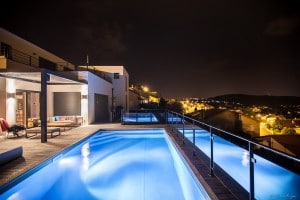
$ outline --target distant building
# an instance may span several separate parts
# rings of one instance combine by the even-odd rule
[[[229,131],[235,133],[237,133],[241,131],[241,121],[240,116],[238,113],[222,109],[210,109],[208,110],[202,110],[202,113],[199,114],[200,119],[206,123],[224,130]]]
[[[129,90],[129,110],[135,110],[139,109],[140,104],[141,102],[140,103],[140,98],[139,94],[135,91],[133,90]]]
[[[242,130],[243,132],[248,134],[252,136],[250,137],[257,137],[261,136],[260,123],[255,119],[242,114],[240,114],[240,117],[242,126]]]
[[[300,150],[299,146],[300,142],[300,135],[269,135],[271,136],[266,136],[259,138],[260,143],[264,145],[278,150],[285,153],[298,157],[300,156]]]

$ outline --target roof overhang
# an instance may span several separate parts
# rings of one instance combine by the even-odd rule
[[[57,72],[49,70],[45,70],[45,72],[48,75],[47,84],[56,84],[60,85],[67,84],[65,85],[81,84],[86,84],[88,83],[86,79],[80,79],[77,77],[83,77],[83,75],[77,76],[79,75],[75,72],[71,71],[65,72]],[[0,72],[0,77],[15,79],[24,81],[37,83],[41,83],[41,76],[42,70],[39,72],[10,72],[4,71],[6,72]]]

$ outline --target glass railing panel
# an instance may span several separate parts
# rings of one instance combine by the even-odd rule
[[[157,123],[158,121],[158,120],[154,114],[150,112],[143,113],[139,112],[136,112],[132,113],[123,113],[123,116],[122,121],[125,123]]]
[[[132,116],[134,115],[131,113],[123,113],[123,118],[122,116],[123,122],[136,122],[136,118]]]
[[[300,192],[299,188],[300,182],[300,175],[293,170],[299,163],[298,159],[288,155],[276,151],[254,142],[211,126],[198,121],[189,119],[192,121],[192,127],[186,123],[177,126],[177,130],[193,143],[193,129],[195,129],[195,146],[205,154],[210,160],[211,156],[211,143],[210,136],[212,131],[213,135],[213,161],[234,180],[246,190],[249,194],[253,194],[255,199],[300,199]],[[250,193],[250,187],[251,183],[250,178],[250,160],[254,166],[254,189],[253,193]],[[250,144],[253,144],[254,154],[254,159],[250,159],[249,148]],[[173,113],[172,117],[176,116],[177,120],[182,121],[178,118],[185,117],[182,115],[174,115]],[[213,173],[217,173],[216,166]]]
[[[300,182],[300,175],[293,172],[285,168],[258,155],[254,155],[255,160],[254,171],[254,183],[255,187],[254,192],[256,199],[300,199],[300,192],[299,188]],[[269,150],[264,149],[264,152],[267,152]],[[280,160],[279,156],[276,160]]]
[[[214,162],[232,178],[246,190],[249,191],[249,157],[248,150],[245,149],[233,143],[228,141],[220,136],[214,135],[213,144],[213,156]]]
[[[195,132],[195,143],[197,148],[198,148],[209,157],[210,157],[210,133],[208,131],[201,129],[197,129],[196,127]],[[193,142],[193,129],[189,129],[185,131],[189,134],[185,134],[189,141]]]
[[[213,158],[215,163],[245,189],[248,190],[249,188],[249,178],[248,155],[248,151],[216,135],[213,135],[214,139],[213,148]],[[195,143],[196,147],[200,149],[207,157],[211,158],[211,149],[210,132],[203,129],[195,129]],[[190,141],[193,142],[193,129],[185,129],[184,132],[185,137]],[[177,129],[183,134],[183,128]]]
[[[168,123],[174,124],[178,124],[182,123],[183,119],[180,117],[174,114],[170,113],[168,113],[168,115],[167,119]]]

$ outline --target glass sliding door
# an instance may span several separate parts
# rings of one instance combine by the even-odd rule
[[[35,127],[39,125],[40,109],[40,93],[38,92],[27,91],[26,94],[26,114],[27,124],[27,128]]]

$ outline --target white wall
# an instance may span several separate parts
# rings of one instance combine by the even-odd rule
[[[112,87],[111,83],[108,82],[89,72],[86,73],[88,73],[87,78],[88,76],[88,85],[84,84],[76,85],[48,85],[47,90],[47,108],[48,112],[47,115],[49,116],[53,116],[54,109],[53,104],[53,93],[56,92],[81,92],[82,95],[88,95],[88,99],[82,99],[81,102],[81,115],[83,116],[83,120],[84,124],[89,124],[93,123],[95,119],[94,96],[95,93],[105,95],[109,96],[108,97],[109,110],[110,112],[111,102],[111,93]]]
[[[57,92],[81,92],[82,85],[48,85],[47,88],[47,116],[53,116],[54,114],[54,102],[53,98],[54,94],[52,93]]]
[[[36,83],[24,81],[15,79],[15,85],[16,89],[23,90],[31,91],[35,91],[40,92],[41,90],[41,88],[40,83]]]
[[[114,73],[120,73],[118,74],[123,75],[127,74],[128,77],[128,74],[125,68],[123,67],[125,66],[91,66],[91,68],[101,71],[105,72]]]
[[[115,102],[115,106],[122,106],[126,113],[129,109],[129,75],[124,66],[92,66],[92,68],[97,70],[110,73],[109,75],[112,79],[112,85],[113,83]],[[119,79],[114,79],[114,73],[119,73]]]
[[[129,105],[128,107],[129,102],[129,98],[128,81],[128,77],[125,75],[121,75],[120,74],[119,79],[112,79],[114,90],[114,95],[116,98],[115,105],[118,106],[122,106],[125,111],[128,112]]]
[[[94,98],[94,94],[96,93],[98,94],[107,95],[108,97],[108,102],[109,110],[110,112],[111,104],[111,97],[112,99],[111,93],[112,89],[112,85],[108,82],[89,72],[88,75],[88,122],[89,124],[94,122],[95,118]],[[110,119],[111,117],[111,112],[110,114]]]

